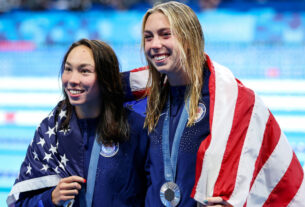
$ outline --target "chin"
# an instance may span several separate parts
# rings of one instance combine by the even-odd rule
[[[73,106],[79,106],[83,104],[83,102],[77,101],[71,101],[70,99],[70,104]]]
[[[159,73],[164,74],[168,74],[169,69],[165,68],[156,68]]]

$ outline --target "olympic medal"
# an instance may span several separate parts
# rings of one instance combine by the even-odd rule
[[[180,201],[180,196],[181,198],[180,191],[180,190],[177,184],[173,182],[166,182],[161,186],[160,193],[160,198],[164,206],[169,207],[173,207],[177,206]]]

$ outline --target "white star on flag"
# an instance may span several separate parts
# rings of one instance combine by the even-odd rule
[[[55,128],[55,127],[52,128],[48,127],[48,131],[44,134],[48,134],[49,135],[49,139],[52,135],[55,135],[55,130],[54,132]]]
[[[65,167],[64,166],[60,161],[59,166],[59,167],[63,169],[64,171],[65,169]]]
[[[55,166],[57,167],[52,169],[56,172],[55,173],[59,174],[60,173],[58,169],[58,166]]]
[[[65,136],[70,130],[70,128],[66,128],[68,129],[63,129],[58,132],[60,132],[64,134]]]
[[[65,164],[63,165],[66,166],[67,161],[69,161],[66,157],[64,153],[64,155],[59,157],[61,157],[61,163]]]
[[[43,171],[41,170],[47,171],[49,167],[48,164],[42,164],[43,166],[44,167],[40,170]]]
[[[38,155],[35,151],[31,152],[33,153],[34,159],[35,161],[36,159],[39,160]]]
[[[40,141],[36,144],[40,144],[41,146],[42,148],[45,143],[45,140],[44,139],[40,137]]]
[[[57,153],[57,147],[56,147],[51,144],[51,146],[49,150],[53,155],[56,153]]]
[[[31,168],[30,164],[29,162],[29,166],[28,164],[26,174],[30,174],[31,175],[32,166]]]
[[[54,159],[51,157],[51,153],[49,154],[45,152],[45,158],[44,156],[43,160],[47,160],[48,163],[50,159]]]
[[[63,119],[61,118],[66,117],[66,110],[61,110],[61,112],[59,114],[60,119]]]
[[[53,115],[53,111],[49,114],[48,119],[49,120]]]

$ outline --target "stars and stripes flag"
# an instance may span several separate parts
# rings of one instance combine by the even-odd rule
[[[210,99],[210,127],[211,133],[201,144],[197,154],[196,173],[196,182],[192,194],[195,200],[202,202],[208,197],[215,196],[221,196],[234,206],[277,206],[293,206],[300,207],[305,206],[305,188],[304,171],[301,165],[274,117],[258,96],[251,90],[245,87],[241,82],[236,79],[228,69],[216,63],[213,64],[208,58],[208,64],[211,71],[211,76],[209,81]]]
[[[207,56],[207,63],[211,73],[209,81],[210,101],[210,134],[201,144],[197,156],[195,183],[191,197],[201,203],[208,197],[216,196],[220,196],[234,206],[248,206],[252,207],[261,206],[273,206],[277,207],[288,206],[300,207],[305,206],[305,181],[304,170],[301,165],[274,117],[258,96],[253,91],[246,87],[238,80],[233,75],[228,69],[214,62]],[[131,71],[129,83],[132,92],[136,91],[139,97],[147,83],[148,72],[147,68],[143,67]]]
[[[81,153],[76,149],[80,149],[79,146],[82,143],[79,137],[79,130],[75,116],[73,116],[68,129],[64,130],[59,128],[60,124],[66,117],[66,110],[59,110],[56,117],[55,112],[57,108],[55,108],[49,115],[49,116],[44,119],[36,130],[32,141],[27,150],[26,156],[21,166],[19,174],[8,196],[7,201],[8,206],[12,206],[19,198],[20,193],[49,187],[56,186],[62,177],[67,177],[73,175],[82,175],[82,167],[78,164],[80,160],[76,160],[81,157]]]

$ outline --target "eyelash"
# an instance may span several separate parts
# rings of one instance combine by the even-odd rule
[[[164,36],[167,38],[171,36],[171,33],[170,32],[166,32],[161,35]]]
[[[145,36],[144,37],[145,40],[149,40],[153,38],[152,37],[151,35],[147,36],[149,35]]]
[[[81,69],[80,72],[83,73],[89,73],[92,72],[88,69]],[[73,70],[69,67],[65,67],[64,70],[65,71],[69,72]]]
[[[165,32],[160,35],[161,36],[162,36],[166,38],[168,38],[172,35],[171,34],[170,32]],[[149,41],[154,37],[151,35],[145,35],[144,38],[144,40]]]
[[[90,73],[91,71],[87,69],[81,69],[81,73]]]

